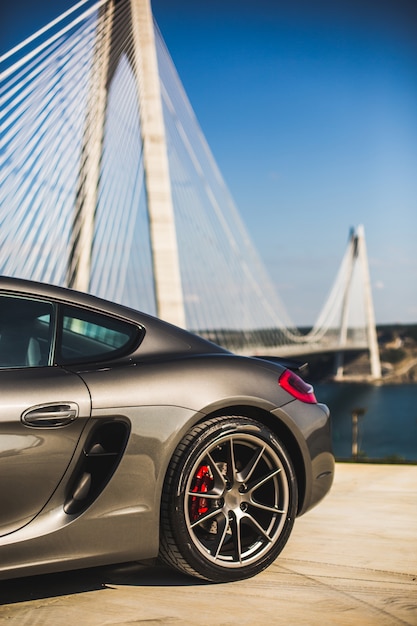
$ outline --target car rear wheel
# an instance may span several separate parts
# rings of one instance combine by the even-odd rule
[[[160,555],[165,562],[186,573],[211,581],[224,582],[246,578],[257,574],[273,562],[288,540],[294,522],[297,506],[297,485],[291,461],[283,446],[269,429],[251,418],[226,416],[211,419],[195,426],[179,445],[173,456],[166,476],[161,505],[161,542]]]

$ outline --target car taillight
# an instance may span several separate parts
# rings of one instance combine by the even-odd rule
[[[280,386],[294,397],[305,403],[317,403],[317,402],[312,385],[307,383],[295,373],[287,369],[281,375],[278,382]]]

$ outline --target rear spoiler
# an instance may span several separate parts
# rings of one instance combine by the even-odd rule
[[[307,368],[308,364],[307,362],[290,359],[274,356],[269,356],[255,355],[251,358],[255,358],[269,361],[275,363],[295,372],[301,372]]]

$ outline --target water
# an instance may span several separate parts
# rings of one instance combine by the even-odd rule
[[[314,388],[319,402],[323,402],[329,406],[332,415],[334,455],[339,459],[346,459],[352,457],[352,410],[357,409],[365,409],[365,414],[359,418],[358,435],[359,456],[379,460],[386,459],[412,461],[417,461],[417,385],[412,384],[379,386],[364,384],[334,383],[315,383]]]

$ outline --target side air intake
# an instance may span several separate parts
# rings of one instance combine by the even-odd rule
[[[129,435],[129,425],[122,421],[111,421],[97,426],[90,434],[84,447],[81,459],[69,483],[68,494],[63,510],[70,515],[81,513],[99,496],[113,475],[122,457]]]

